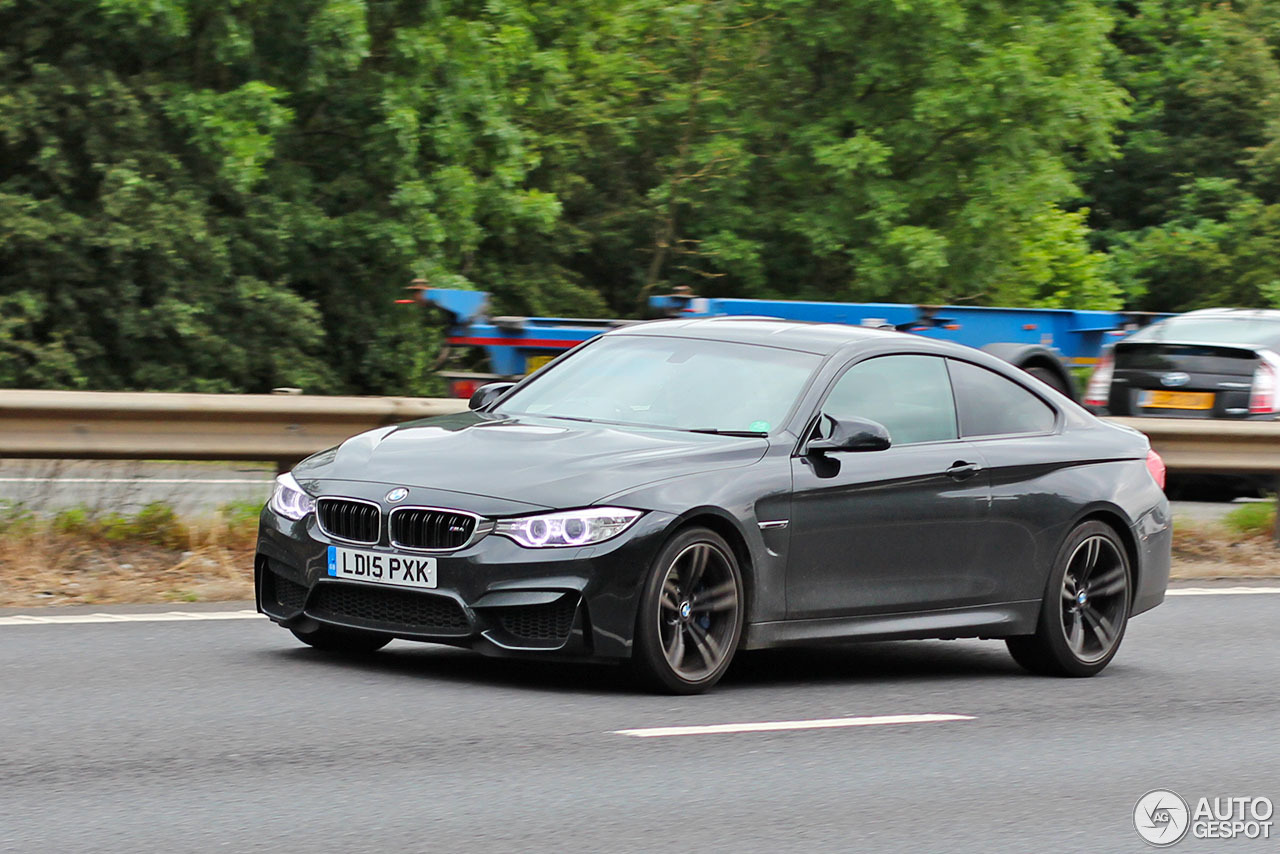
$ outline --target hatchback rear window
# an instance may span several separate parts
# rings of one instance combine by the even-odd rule
[[[1280,343],[1280,319],[1183,316],[1171,318],[1149,326],[1130,336],[1125,340],[1135,342],[1195,342],[1257,346],[1273,346]]]

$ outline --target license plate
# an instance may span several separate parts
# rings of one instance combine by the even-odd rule
[[[1139,405],[1145,408],[1158,408],[1192,410],[1209,410],[1213,408],[1214,402],[1214,394],[1210,392],[1188,392],[1153,390],[1148,390],[1141,393],[1139,400]]]
[[[329,577],[396,586],[432,589],[437,588],[437,558],[397,555],[349,549],[329,545],[327,572]]]
[[[531,374],[540,369],[558,356],[555,355],[540,355],[536,356],[530,356],[526,358],[526,374]]]

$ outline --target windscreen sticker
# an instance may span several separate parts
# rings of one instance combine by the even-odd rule
[[[768,432],[771,426],[769,422],[761,420],[758,420],[751,423],[748,430],[755,432]]]

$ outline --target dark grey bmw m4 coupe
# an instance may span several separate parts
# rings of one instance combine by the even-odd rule
[[[517,384],[493,384],[476,391],[471,411],[369,431],[308,459],[281,478],[262,516],[255,565],[258,608],[306,644],[338,653],[374,652],[394,638],[458,645],[497,655],[626,660],[657,690],[684,693],[706,690],[722,677],[738,650],[845,640],[974,637],[1003,639],[1016,660],[1035,673],[1087,676],[1102,670],[1118,651],[1129,618],[1162,602],[1170,570],[1170,510],[1162,490],[1163,465],[1142,434],[1101,421],[1033,377],[976,350],[890,331],[750,318],[720,318],[643,323],[591,339]]]

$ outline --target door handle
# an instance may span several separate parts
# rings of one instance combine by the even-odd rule
[[[954,480],[959,481],[965,480],[974,476],[980,472],[982,467],[978,464],[964,461],[956,461],[947,469],[946,474]]]

